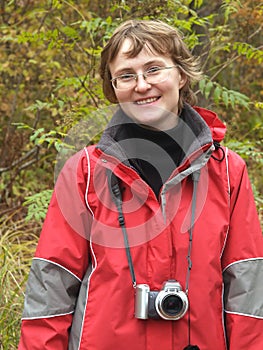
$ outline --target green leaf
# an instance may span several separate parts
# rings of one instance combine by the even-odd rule
[[[199,88],[202,94],[204,94],[205,87],[206,83],[206,79],[205,78],[199,81]]]
[[[222,90],[219,85],[217,85],[214,91],[214,94],[213,94],[215,102],[218,104],[221,96]]]
[[[205,89],[204,93],[206,98],[208,98],[210,94],[211,90],[213,86],[213,82],[211,81],[207,81],[209,82],[205,85]]]
[[[226,106],[227,107],[228,107],[229,101],[229,95],[227,90],[226,92],[225,88],[222,93],[222,99],[224,103]]]

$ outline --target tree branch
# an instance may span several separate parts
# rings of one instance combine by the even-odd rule
[[[30,162],[34,161],[32,160],[36,161],[38,160],[38,156],[39,148],[40,147],[36,146],[34,148],[29,151],[24,155],[20,158],[16,160],[7,167],[0,168],[0,174],[8,171],[14,168],[19,165],[32,156],[35,156],[35,159],[31,160]],[[27,166],[28,166],[29,161],[23,165],[20,166],[20,170]]]

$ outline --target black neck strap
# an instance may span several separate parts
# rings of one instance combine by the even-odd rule
[[[130,249],[129,243],[128,236],[125,224],[125,219],[123,214],[122,205],[122,197],[121,190],[119,184],[118,178],[108,169],[107,168],[107,173],[110,190],[111,192],[112,198],[117,208],[118,212],[118,221],[123,233],[124,243],[125,248],[131,276],[132,280],[133,287],[135,288],[136,286],[136,279]]]
[[[107,173],[108,181],[112,198],[117,208],[118,212],[118,218],[119,224],[122,230],[127,259],[128,261],[132,282],[134,289],[136,286],[136,280],[134,268],[132,259],[130,249],[127,231],[126,229],[125,220],[122,208],[122,196],[118,178],[107,168]],[[191,220],[189,232],[189,237],[188,252],[187,256],[188,266],[187,270],[185,290],[186,294],[188,294],[189,288],[190,274],[192,267],[192,262],[191,257],[192,247],[193,233],[195,221],[195,214],[197,198],[197,187],[200,175],[200,169],[192,174],[193,184],[193,192],[191,208]]]

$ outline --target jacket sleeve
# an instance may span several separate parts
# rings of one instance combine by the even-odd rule
[[[224,289],[224,302],[226,330],[229,350],[236,350],[240,349],[253,350],[263,349],[263,339],[262,335],[263,319],[263,249],[262,234],[251,187],[245,163],[239,156],[230,151],[229,156],[230,202],[230,223],[229,230],[222,258],[223,267]]]
[[[24,308],[22,318],[21,335],[18,350],[68,350],[68,338],[75,306],[81,282],[89,263],[89,244],[88,237],[92,216],[85,203],[85,196],[87,180],[87,161],[83,150],[68,160],[59,175],[44,223],[34,258],[31,267],[27,284]]]

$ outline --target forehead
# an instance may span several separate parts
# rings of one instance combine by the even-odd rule
[[[138,54],[137,56],[133,57],[130,56],[129,53],[132,48],[132,43],[130,39],[125,39],[118,52],[118,53],[112,62],[110,62],[109,66],[111,73],[114,72],[123,70],[126,68],[131,68],[135,69],[136,67],[140,67],[146,65],[150,62],[154,62],[162,64],[172,63],[172,59],[168,56],[166,56],[155,51],[151,48],[150,44],[145,44],[142,50]]]

